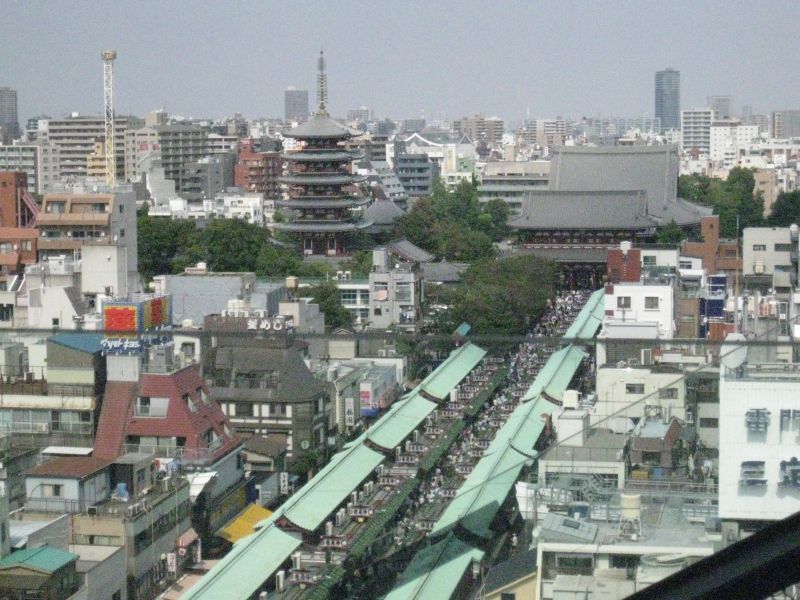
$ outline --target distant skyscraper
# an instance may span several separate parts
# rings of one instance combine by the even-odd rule
[[[308,90],[302,90],[289,87],[285,92],[285,121],[303,121],[308,119],[309,113],[309,109]]]
[[[714,119],[724,119],[733,118],[733,98],[730,96],[708,96],[708,106],[712,108],[714,112]]]
[[[655,75],[655,117],[660,119],[662,131],[680,128],[680,72],[670,68],[661,71],[657,71]]]
[[[19,135],[19,131],[17,105],[17,91],[9,87],[0,87],[0,131],[0,142],[9,143],[11,139]]]
[[[772,137],[781,139],[786,138],[800,137],[800,110],[781,110],[772,112]]]
[[[684,151],[695,150],[702,154],[709,154],[711,142],[711,128],[714,118],[714,113],[712,109],[708,107],[702,107],[702,108],[688,109],[681,112],[682,147]]]

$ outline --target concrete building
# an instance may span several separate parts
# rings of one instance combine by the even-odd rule
[[[733,96],[715,95],[708,97],[707,104],[714,112],[714,120],[730,119],[734,119],[733,104]]]
[[[0,171],[20,171],[26,173],[27,179],[28,191],[32,193],[43,194],[53,191],[54,184],[60,180],[60,149],[53,144],[0,145]]]
[[[40,548],[20,550],[0,560],[0,595],[9,598],[46,598],[50,600],[67,600],[83,597],[76,569],[78,555],[61,550],[45,546]]]
[[[773,111],[771,117],[771,133],[773,138],[784,139],[800,137],[800,110],[781,110],[777,111]]]
[[[87,176],[87,159],[94,149],[95,142],[104,138],[105,132],[104,116],[81,116],[77,112],[63,119],[51,119],[40,121],[37,139],[56,146],[60,153],[60,178],[81,178]],[[117,170],[117,176],[121,181],[125,175],[125,139],[127,130],[142,125],[142,121],[135,117],[128,117],[117,115],[115,119],[115,147]]]
[[[373,251],[373,267],[369,274],[370,304],[368,327],[372,329],[382,329],[395,328],[406,331],[416,331],[421,325],[422,285],[421,271],[418,264],[413,262],[391,262],[388,248],[378,248]]]
[[[797,364],[760,363],[750,358],[750,350],[731,343],[722,347],[728,350],[720,368],[719,463],[719,513],[723,521],[735,521],[744,529],[752,529],[752,522],[779,520],[800,510],[800,499],[796,492],[800,484],[800,465],[797,458],[798,417],[800,408],[796,391],[800,377]]]
[[[100,270],[88,271],[83,293],[90,294],[105,290],[100,287],[113,286],[113,293],[125,294],[139,290],[137,225],[136,216],[136,198],[133,189],[118,186],[113,193],[58,193],[45,195],[36,223],[40,233],[38,244],[39,260],[64,256],[79,262],[83,257]],[[106,282],[104,277],[110,273],[116,274],[111,282]],[[89,246],[102,248],[89,250]],[[84,248],[89,252],[84,256]]]
[[[12,140],[17,138],[20,134],[18,115],[17,91],[9,87],[0,87],[0,143],[6,144],[10,144]]]
[[[712,161],[725,168],[730,168],[736,165],[740,155],[748,151],[752,144],[759,140],[758,125],[743,125],[739,120],[716,120],[711,124],[710,133],[709,156]]]
[[[657,71],[655,75],[655,118],[660,119],[661,127],[661,131],[677,129],[681,128],[680,105],[680,72],[670,68],[661,71]]]
[[[114,600],[127,600],[127,569],[125,551],[124,547],[86,544],[69,544],[69,551],[79,556],[76,568],[81,583],[86,589],[86,600],[106,600],[110,597]]]
[[[413,154],[399,153],[394,155],[394,170],[397,177],[409,197],[415,198],[428,196],[432,193],[434,181],[438,180],[439,172],[437,165],[425,154]]]
[[[139,180],[145,158],[159,158],[167,179],[174,180],[179,185],[184,173],[185,165],[198,161],[209,154],[208,133],[206,129],[196,125],[174,124],[161,124],[149,126],[129,127],[125,133],[122,147],[124,156],[124,178],[128,181]]]
[[[236,163],[234,169],[234,185],[248,192],[260,193],[263,197],[274,199],[279,196],[280,190],[278,179],[282,172],[282,161],[278,152],[271,152],[258,151],[254,140],[252,138],[244,140],[240,143]]]
[[[349,123],[354,123],[363,124],[373,120],[373,113],[372,109],[365,106],[358,107],[360,108],[348,110],[346,120]]]
[[[232,186],[234,182],[234,154],[226,153],[205,156],[197,160],[184,163],[176,187],[179,193],[189,201],[212,199]]]
[[[792,257],[792,253],[797,251],[797,242],[792,242],[790,227],[750,227],[743,230],[743,254],[742,269],[745,287],[751,289],[760,289],[766,292],[773,288],[778,295],[786,296],[796,284],[797,276],[797,268]]]
[[[481,114],[477,114],[471,117],[464,117],[453,122],[453,128],[457,135],[465,135],[475,142],[483,141],[491,147],[495,147],[500,145],[504,131],[504,121],[498,117],[486,117]]]
[[[245,316],[240,316],[224,314],[205,317],[204,328],[213,331],[214,340],[205,357],[205,376],[212,394],[218,399],[231,422],[243,435],[260,435],[284,438],[288,461],[296,461],[300,456],[314,451],[324,453],[328,443],[328,432],[331,426],[331,407],[326,387],[313,376],[303,361],[301,349],[295,341],[292,323],[283,317]],[[261,335],[241,335],[250,331],[262,331]]]
[[[528,191],[544,189],[548,185],[550,169],[550,161],[495,161],[487,163],[481,175],[478,190],[478,195],[480,203],[486,203],[493,199],[498,198],[506,202],[513,212],[521,212],[523,199]]]
[[[293,121],[303,121],[309,118],[309,95],[308,90],[298,89],[290,86],[284,93],[284,119],[286,122]]]
[[[710,155],[711,137],[711,128],[714,118],[714,112],[712,108],[707,107],[682,110],[680,114],[682,139],[681,147],[684,152],[692,151],[696,151],[702,154]]]

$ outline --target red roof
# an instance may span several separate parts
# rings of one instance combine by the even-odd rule
[[[94,456],[113,460],[123,453],[123,445],[125,441],[127,424],[132,416],[134,402],[137,395],[138,384],[134,382],[127,382],[109,381],[106,385],[94,443]]]
[[[210,399],[210,394],[196,366],[190,366],[176,372],[165,374],[141,373],[138,383],[126,382],[107,382],[95,442],[94,455],[112,459],[121,455],[127,436],[184,437],[186,450],[197,450],[207,447],[201,436],[211,428],[222,442],[212,456],[215,460],[228,453],[241,443],[236,434],[226,435],[225,426],[232,432],[228,419],[214,400],[208,403],[202,400],[198,391],[202,390],[206,397]],[[170,399],[165,418],[136,417],[133,410],[137,396],[150,397],[165,397]],[[186,394],[197,410],[191,411],[184,399]]]
[[[25,474],[31,476],[49,477],[77,479],[82,479],[90,476],[110,465],[112,461],[92,456],[67,456],[65,457],[57,457],[47,462],[28,470]]]

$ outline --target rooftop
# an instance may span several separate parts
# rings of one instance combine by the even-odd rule
[[[42,546],[35,548],[15,551],[1,560],[0,561],[0,571],[16,567],[22,567],[45,573],[52,573],[78,559],[78,555],[68,552],[47,546]]]
[[[94,457],[86,456],[62,456],[53,459],[29,470],[25,473],[27,476],[48,477],[72,479],[84,479],[100,471],[110,465],[112,461]]]

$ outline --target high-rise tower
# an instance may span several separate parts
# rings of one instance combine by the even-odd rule
[[[671,68],[660,71],[657,71],[655,75],[655,117],[660,118],[662,131],[666,131],[672,129],[680,129],[680,72]]]
[[[9,143],[19,135],[18,111],[17,100],[17,91],[9,87],[0,87],[0,143]]]
[[[361,157],[361,153],[344,149],[343,143],[351,137],[351,131],[333,120],[327,112],[327,81],[324,56],[320,51],[317,82],[318,109],[311,119],[295,128],[286,131],[284,135],[298,140],[301,149],[281,155],[285,165],[285,174],[278,179],[285,187],[285,198],[275,204],[292,211],[292,220],[288,223],[275,223],[276,229],[296,233],[304,256],[341,256],[349,254],[348,237],[356,231],[367,228],[371,223],[357,220],[352,212],[355,207],[366,204],[368,200],[354,193],[354,186],[365,178],[352,174],[352,162]]]

